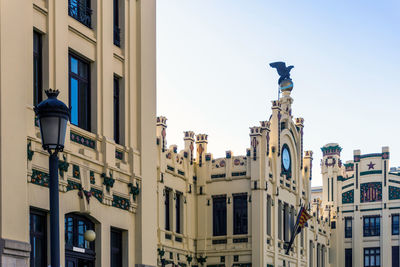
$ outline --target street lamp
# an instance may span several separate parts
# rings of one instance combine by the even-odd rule
[[[50,204],[50,236],[51,258],[51,266],[56,267],[60,266],[59,213],[59,192],[58,169],[58,152],[62,151],[64,147],[67,123],[70,118],[70,111],[66,105],[57,99],[59,91],[50,89],[45,91],[48,98],[33,108],[39,120],[39,125],[41,133],[42,145],[43,149],[48,151],[50,155],[49,160],[49,182]]]

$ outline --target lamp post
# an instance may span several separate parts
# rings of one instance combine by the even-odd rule
[[[59,192],[58,169],[58,152],[62,151],[64,147],[67,123],[70,118],[70,111],[66,105],[57,99],[59,91],[50,89],[45,91],[48,98],[35,106],[34,110],[38,118],[41,135],[43,149],[48,151],[50,155],[49,160],[49,183],[50,205],[50,236],[51,258],[51,267],[60,267],[60,246],[59,223]]]

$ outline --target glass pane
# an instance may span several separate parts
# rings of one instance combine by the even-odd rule
[[[55,148],[58,142],[59,117],[44,117],[39,120],[40,128],[41,128],[42,138],[44,144],[49,146],[49,148]]]
[[[80,61],[78,65],[79,71],[79,75],[82,77],[87,78],[88,76],[88,67],[86,66],[89,66],[85,63],[81,62]]]
[[[76,79],[72,78],[70,80],[70,98],[71,104],[70,102],[71,110],[71,123],[75,125],[78,125],[79,121],[78,120],[78,96],[78,82]],[[72,57],[71,60],[72,62]]]
[[[82,249],[85,245],[84,235],[86,228],[86,226],[84,222],[80,220],[78,222],[78,247],[82,247]]]
[[[78,74],[78,60],[76,58],[70,57],[70,71],[76,74]]]
[[[364,258],[364,262],[365,266],[370,266],[369,263],[369,256],[365,256]]]
[[[380,264],[380,255],[377,255],[376,258],[376,266],[379,266]]]

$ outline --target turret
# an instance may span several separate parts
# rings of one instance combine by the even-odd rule
[[[323,202],[325,206],[333,207],[338,200],[338,195],[337,186],[338,178],[341,174],[342,163],[340,158],[340,154],[342,149],[337,143],[329,143],[321,148],[323,155],[321,162],[321,170],[323,182]]]
[[[193,163],[194,157],[193,159],[194,153],[194,142],[195,140],[193,131],[185,131],[184,134],[184,149],[186,154],[185,154],[190,162],[190,165],[194,164]]]
[[[197,151],[196,158],[197,163],[198,162],[200,168],[204,164],[205,156],[206,152],[207,154],[208,135],[206,134],[198,134],[196,137],[196,153]]]
[[[166,133],[167,123],[166,125],[167,118],[163,116],[159,116],[158,118],[157,116],[157,125],[156,130],[157,140],[157,144],[162,147],[161,148],[162,152],[164,152],[167,144],[166,143]]]

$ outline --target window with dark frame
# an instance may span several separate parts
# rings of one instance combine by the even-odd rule
[[[91,18],[92,12],[90,4],[91,0],[68,0],[68,14],[75,19],[86,26],[90,28],[91,28]]]
[[[380,217],[378,216],[365,216],[363,219],[363,233],[364,237],[371,236],[379,236],[380,234]]]
[[[120,103],[120,80],[118,77],[114,76],[114,82],[113,99],[113,103],[114,123],[114,139],[117,144],[121,144],[120,133],[120,108],[121,110]]]
[[[35,106],[40,103],[43,99],[42,93],[43,89],[42,84],[42,78],[43,80],[42,73],[43,70],[42,65],[42,35],[36,31],[33,31],[33,105],[36,105]]]
[[[247,234],[248,232],[248,209],[247,198],[247,194],[248,193],[244,194],[233,195],[233,233],[234,235]]]
[[[400,215],[398,214],[392,214],[392,235],[398,235],[400,234],[399,229],[399,223]]]
[[[213,196],[213,236],[223,236],[227,234],[227,220],[226,197],[225,195],[223,196]]]
[[[271,196],[268,195],[267,198],[267,235],[271,236],[271,228],[272,218],[271,213],[272,205],[272,201]]]
[[[167,188],[165,188],[165,230],[169,231],[171,230],[170,223],[170,192],[171,190]]]
[[[111,228],[110,232],[111,236],[110,245],[110,249],[111,267],[121,267],[122,265],[122,238],[122,231],[118,229],[112,228]]]
[[[91,127],[90,122],[91,117],[90,114],[90,108],[91,104],[90,95],[90,72],[89,63],[81,58],[73,54],[69,54],[69,105],[71,109],[71,123],[85,130],[90,131]]]
[[[283,230],[283,240],[286,242],[288,242],[290,237],[289,236],[289,217],[289,208],[288,204],[284,203],[283,208],[283,225],[284,229]]]
[[[30,267],[47,267],[47,234],[46,213],[35,209],[31,209],[30,214],[30,222],[29,226],[30,232],[30,243],[31,247],[30,258]]]
[[[94,230],[94,223],[87,218],[83,216],[76,214],[65,214],[65,248],[69,250],[73,250],[73,247],[84,248],[86,252],[92,252],[94,255],[94,242],[89,242],[84,239],[84,233],[88,230]]]
[[[175,202],[176,206],[175,205],[176,211],[175,213],[176,217],[176,233],[182,233],[181,224],[181,207],[182,193],[178,192],[176,192],[176,198]]]
[[[282,229],[283,227],[282,222],[283,206],[281,201],[279,199],[278,204],[278,226],[277,224],[278,232],[278,239],[282,240]]]
[[[380,249],[379,247],[376,247],[372,248],[364,248],[364,267],[379,267],[381,266],[380,261],[381,263],[380,254]]]
[[[352,217],[345,217],[345,238],[352,238]]]
[[[346,248],[345,251],[345,267],[352,267],[352,248]]]
[[[120,36],[119,15],[120,11],[118,10],[120,9],[119,0],[113,0],[113,22],[114,20],[113,26],[114,36],[113,41],[116,46],[120,47],[121,43]]]
[[[396,267],[400,266],[399,251],[399,246],[392,246],[392,267]]]

